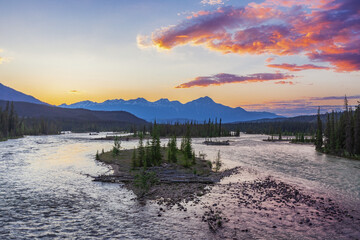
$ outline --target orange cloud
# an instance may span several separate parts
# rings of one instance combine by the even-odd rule
[[[260,82],[291,79],[296,76],[280,73],[262,73],[252,74],[241,76],[232,74],[221,73],[211,76],[203,76],[197,77],[190,81],[179,85],[175,88],[189,88],[197,86],[200,87],[206,87],[212,85],[221,85],[231,83],[241,83]],[[294,84],[291,82],[279,81],[281,82],[276,82],[276,84]]]
[[[294,82],[290,81],[278,81],[274,83],[276,84],[280,84],[285,85],[285,84],[294,85]]]
[[[266,66],[273,68],[277,68],[292,71],[298,71],[314,69],[320,70],[318,69],[323,69],[327,70],[330,69],[329,67],[319,66],[311,64],[300,65],[292,64],[282,63],[284,64],[269,64]]]
[[[147,46],[155,46],[161,49],[168,49],[187,44],[204,46],[209,49],[227,54],[231,53],[240,54],[270,54],[278,56],[304,54],[312,61],[327,62],[331,64],[333,69],[337,71],[360,71],[360,39],[359,35],[360,27],[360,0],[307,0],[301,1],[279,0],[267,0],[260,4],[252,3],[242,8],[226,7],[221,7],[213,11],[201,11],[192,15],[190,19],[185,19],[177,25],[172,25],[154,32],[148,37]],[[298,66],[293,69],[303,69]],[[324,68],[311,68],[315,69],[326,69]]]

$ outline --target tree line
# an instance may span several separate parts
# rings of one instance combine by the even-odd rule
[[[313,135],[316,130],[316,122],[308,121],[303,121],[299,120],[295,121],[291,121],[284,119],[286,120],[259,121],[247,122],[232,123],[224,124],[224,126],[228,131],[232,131],[236,133],[241,131],[250,134],[257,134],[276,135],[281,134],[284,136],[295,136],[299,134],[303,133],[307,135]]]
[[[0,140],[4,140],[6,139],[20,137],[24,135],[32,135],[51,134],[55,134],[59,133],[60,129],[55,122],[43,119],[20,118],[15,111],[13,102],[7,102],[4,111],[0,106]]]
[[[359,158],[360,152],[360,103],[354,110],[350,107],[349,107],[347,98],[345,96],[344,104],[345,110],[340,114],[333,112],[326,114],[326,121],[324,125],[320,117],[320,109],[318,110],[317,125],[316,137],[315,144],[317,150],[322,152],[336,155],[340,156],[349,157]]]
[[[181,136],[189,135],[189,137],[203,137],[210,138],[215,137],[230,136],[230,131],[223,126],[221,118],[218,123],[217,119],[213,120],[209,119],[210,120],[200,123],[196,121],[189,121],[182,123],[178,122],[172,123],[167,123],[157,124],[155,120],[154,123],[147,126],[143,126],[143,129],[139,129],[142,134],[146,134],[148,132],[153,132],[153,128],[156,127],[156,130],[160,137],[164,137]],[[139,132],[134,125],[131,129],[131,133],[132,131],[136,136]]]

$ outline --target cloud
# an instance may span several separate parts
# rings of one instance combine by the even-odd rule
[[[332,110],[337,111],[344,111],[344,96],[326,96],[324,97],[310,97],[302,99],[287,100],[273,101],[266,102],[259,104],[250,104],[241,106],[248,110],[255,111],[264,111],[273,112],[285,116],[310,115],[316,114],[319,106],[322,113],[331,112]],[[360,100],[360,95],[352,95],[347,97],[349,101],[350,106],[354,108],[357,104],[357,101]]]
[[[210,5],[216,5],[223,4],[225,3],[221,0],[202,0],[201,3],[205,5],[207,4]]]
[[[141,34],[137,35],[137,44],[138,48],[143,49],[148,48],[152,46],[152,43],[150,37],[143,35],[139,35]]]
[[[325,101],[328,100],[341,100],[343,101],[345,97],[344,95],[342,96],[332,96],[320,97],[316,97],[308,98],[311,100]],[[360,101],[360,95],[349,95],[351,96],[346,96],[348,100],[353,99],[359,99]]]
[[[231,83],[241,83],[260,82],[291,79],[295,76],[286,74],[278,73],[262,73],[252,74],[241,76],[232,74],[220,73],[215,75],[209,76],[201,76],[194,79],[188,82],[179,85],[175,88],[189,88],[197,86],[202,87],[206,87],[212,85],[221,85]],[[283,85],[284,84],[289,83],[284,81]]]
[[[211,11],[194,14],[175,25],[171,25],[157,30],[147,37],[147,46],[152,46],[161,49],[169,49],[186,44],[203,46],[211,50],[227,54],[252,54],[256,55],[267,54],[278,56],[303,54],[313,61],[330,63],[335,71],[360,71],[360,39],[359,35],[360,27],[360,0],[307,0],[301,1],[279,0],[267,0],[260,4],[251,3],[244,7],[223,6]]]
[[[272,61],[276,59],[272,57],[270,57],[265,60],[267,63],[273,62]]]
[[[269,64],[266,66],[273,68],[277,68],[292,71],[298,71],[314,69],[320,70],[318,69],[323,69],[327,70],[330,69],[329,67],[319,66],[312,64],[308,64],[302,65],[290,64],[285,63],[281,64]]]
[[[70,90],[69,93],[74,94],[78,94],[80,92],[76,90]]]
[[[343,72],[347,72],[360,70],[360,52],[359,53],[352,53],[348,52],[350,53],[337,53],[333,54],[323,53],[309,53],[308,55],[311,60],[324,62],[331,62],[331,64],[335,66],[336,71]],[[359,40],[359,45],[357,46],[360,46],[360,42]]]
[[[277,84],[286,85],[284,84],[294,85],[294,82],[290,81],[278,81],[274,83]]]
[[[7,63],[11,61],[12,59],[13,58],[5,57],[0,57],[0,64],[5,63]]]

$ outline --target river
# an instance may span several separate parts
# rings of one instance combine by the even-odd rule
[[[194,217],[189,217],[191,206],[188,212],[170,210],[162,217],[158,217],[159,206],[155,203],[140,204],[132,193],[120,185],[94,182],[88,177],[111,172],[108,167],[94,160],[96,150],[109,150],[112,145],[111,141],[90,140],[106,133],[102,133],[98,136],[90,136],[86,134],[66,134],[54,136],[27,136],[23,138],[0,142],[0,239],[60,238],[75,239],[113,239],[210,239],[217,238],[208,228],[207,224]],[[247,178],[272,176],[278,180],[294,185],[305,191],[334,199],[344,208],[351,209],[358,215],[360,208],[360,161],[349,160],[317,153],[313,146],[282,143],[262,142],[265,136],[242,134],[240,138],[229,138],[231,142],[230,146],[207,146],[200,144],[204,139],[194,139],[193,144],[197,154],[200,151],[206,153],[209,159],[214,159],[219,149],[226,169],[240,165],[248,170]],[[290,236],[301,239],[303,232],[295,229],[289,230],[289,235],[271,231],[264,235],[258,231],[259,227],[249,225],[253,233],[249,238],[286,238]],[[123,148],[132,148],[137,145],[136,141],[121,142]],[[346,236],[355,237],[360,232],[356,232]],[[316,232],[307,236],[316,239]],[[207,194],[202,198],[205,202]],[[162,144],[168,142],[162,139]]]

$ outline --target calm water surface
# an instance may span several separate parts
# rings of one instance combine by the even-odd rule
[[[184,220],[186,213],[175,211],[167,211],[162,218],[157,216],[159,206],[152,204],[141,205],[135,200],[133,194],[117,184],[106,184],[93,182],[87,175],[98,175],[110,172],[109,168],[94,160],[95,152],[102,149],[110,150],[112,141],[91,141],[89,134],[66,134],[57,136],[29,136],[25,138],[0,142],[0,239],[63,238],[92,239],[97,238],[146,239],[212,239],[213,235],[208,229],[207,225],[194,218]],[[243,135],[239,138],[230,138],[232,146],[219,146],[213,147],[201,145],[202,139],[194,139],[194,146],[197,152],[205,152],[209,159],[214,159],[219,149],[226,167],[241,166],[255,170],[262,175],[270,175],[313,192],[322,193],[337,199],[350,207],[358,209],[360,204],[360,161],[355,161],[326,156],[315,152],[313,146],[263,142],[264,135]],[[124,148],[133,148],[137,143],[136,141],[122,142]]]

